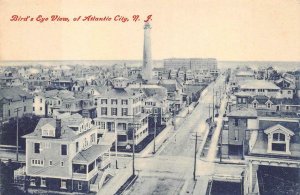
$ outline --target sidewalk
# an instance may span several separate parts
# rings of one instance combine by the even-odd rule
[[[114,178],[113,176],[110,181],[100,188],[100,189],[97,194],[101,195],[103,194],[112,195],[116,193],[119,189],[128,179],[132,174],[132,161],[130,161],[127,165],[127,166],[122,168],[122,167],[116,170]],[[137,175],[137,172],[136,173]]]
[[[174,126],[170,123],[172,122],[170,120],[164,130],[157,136],[155,140],[156,150],[157,151],[161,148],[163,144],[167,142],[168,139],[176,133],[174,130]],[[176,124],[177,128],[179,128],[179,124],[183,121],[188,114],[191,114],[194,109],[194,103],[193,103],[187,107],[184,107],[178,114],[176,120]],[[153,140],[138,154],[136,156],[145,157],[153,156],[153,148],[154,140]]]

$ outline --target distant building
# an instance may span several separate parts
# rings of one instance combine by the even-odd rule
[[[37,116],[46,116],[46,99],[44,94],[42,93],[34,93],[33,98],[33,107],[32,105],[33,110],[33,114]]]
[[[201,70],[214,70],[218,69],[217,66],[217,60],[214,58],[171,58],[169,59],[164,59],[164,68],[167,69],[182,69]]]
[[[18,116],[21,117],[27,114],[32,114],[33,112],[33,96],[27,92],[17,87],[10,87],[12,88],[8,88],[0,89],[0,116],[2,121],[6,121],[17,116],[17,114],[16,110],[19,109]]]

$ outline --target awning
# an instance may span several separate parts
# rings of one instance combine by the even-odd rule
[[[108,151],[109,151],[110,147],[111,146],[101,145],[92,145],[92,146],[85,150],[80,151],[73,159],[72,163],[88,164],[94,161],[99,157],[101,156]]]

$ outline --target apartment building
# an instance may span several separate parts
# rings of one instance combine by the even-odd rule
[[[112,84],[112,88],[108,89],[102,94],[98,96],[97,103],[97,118],[94,119],[95,123],[100,129],[100,134],[104,134],[107,132],[115,132],[115,127],[118,135],[118,146],[125,146],[128,144],[132,144],[133,140],[132,138],[133,130],[134,128],[134,138],[135,144],[139,144],[144,138],[148,136],[148,114],[142,113],[142,98],[142,93],[136,92],[132,90],[126,88],[128,84],[128,79],[120,77],[113,79]]]

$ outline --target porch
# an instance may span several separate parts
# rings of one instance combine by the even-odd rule
[[[96,175],[99,171],[99,170],[103,170],[107,168],[110,164],[111,160],[110,159],[110,146],[104,145],[92,145],[91,147],[78,153],[74,158],[72,162],[72,171],[73,179],[85,180],[89,180]]]

